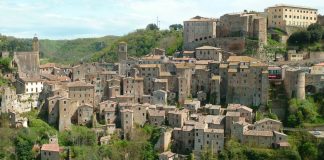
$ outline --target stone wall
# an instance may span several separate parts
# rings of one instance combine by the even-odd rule
[[[324,59],[324,51],[319,51],[317,52],[310,52],[309,55],[309,59],[314,59],[312,60],[320,59]]]
[[[213,38],[205,40],[198,41],[184,44],[184,50],[195,50],[195,48],[205,45],[217,47],[224,49],[224,51],[228,51],[232,52],[241,53],[244,51],[245,45],[245,38],[243,37],[224,37],[222,38]]]

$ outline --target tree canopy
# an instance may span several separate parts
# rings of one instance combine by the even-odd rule
[[[182,30],[183,28],[184,27],[180,24],[173,24],[169,26],[169,29],[172,30]]]
[[[146,27],[146,30],[159,30],[159,28],[156,24],[152,23],[150,25],[149,23]]]

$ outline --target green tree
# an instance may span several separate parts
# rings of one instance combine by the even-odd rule
[[[28,129],[22,129],[17,136],[14,143],[15,143],[16,155],[17,153],[18,159],[24,160],[27,160],[34,159],[33,153],[32,150],[34,144],[36,140],[36,136]]]
[[[301,32],[296,32],[291,35],[288,39],[288,43],[292,45],[298,45],[309,44],[310,42],[311,36],[309,32],[307,31],[299,31]]]
[[[12,71],[12,67],[11,69],[10,64],[12,60],[13,59],[8,57],[6,58],[0,58],[0,70],[3,72],[11,72]]]
[[[215,153],[213,153],[212,149],[210,147],[206,147],[202,150],[201,157],[200,156],[201,160],[216,160],[217,159],[215,155]]]
[[[322,26],[321,25],[317,23],[314,23],[312,24],[307,27],[307,31],[312,31],[317,30],[321,31],[322,30]]]
[[[302,143],[298,148],[299,152],[301,156],[304,160],[313,160],[317,158],[318,151],[316,146],[313,143],[309,142],[304,142],[306,143]]]
[[[310,43],[312,43],[319,42],[322,38],[322,31],[320,30],[313,30],[309,31],[311,37],[310,38]]]
[[[159,30],[158,26],[156,24],[152,23],[150,25],[149,23],[146,27],[146,30]]]
[[[173,24],[169,26],[169,29],[172,30],[176,30],[176,31],[184,29],[182,28],[184,27],[180,24]]]

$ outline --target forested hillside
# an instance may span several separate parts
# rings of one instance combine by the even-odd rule
[[[102,59],[108,62],[112,62],[116,61],[117,57],[117,50],[118,42],[123,41],[127,42],[128,46],[128,55],[134,57],[139,57],[148,54],[156,47],[160,48],[165,49],[167,54],[170,55],[177,51],[181,50],[182,48],[183,41],[182,26],[178,28],[173,28],[171,25],[169,30],[160,30],[155,27],[149,26],[154,24],[149,24],[146,29],[139,29],[133,32],[121,37],[110,46],[96,53],[92,58],[93,62]]]
[[[83,38],[71,40],[56,40],[40,39],[40,53],[41,63],[52,62],[57,63],[70,64],[77,63],[81,61],[95,61],[104,60],[108,62],[115,62],[117,59],[117,49],[118,42],[123,41],[128,42],[128,52],[129,56],[138,57],[148,54],[156,47],[158,47],[166,50],[167,54],[172,55],[174,52],[182,49],[183,38],[181,25],[171,25],[169,30],[160,30],[153,24],[149,24],[146,29],[140,29],[120,37],[116,36],[108,36],[97,38]],[[0,51],[30,51],[32,48],[32,37],[29,39],[22,39],[4,36],[0,36]]]
[[[93,54],[105,48],[110,46],[118,37],[116,36],[104,36],[106,37],[94,38],[86,38],[71,40],[40,40],[40,44],[41,58],[43,59],[43,63],[44,62],[66,63],[64,64],[72,63],[77,63],[81,61],[86,61],[90,59],[88,58],[91,58]]]

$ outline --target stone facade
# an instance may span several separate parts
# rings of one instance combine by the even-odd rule
[[[91,123],[92,122],[93,114],[93,107],[89,105],[82,105],[78,107],[77,112],[78,118],[77,118],[79,126],[80,125],[87,125]]]
[[[201,105],[199,100],[185,100],[184,104],[184,108],[188,110],[193,113],[195,113],[199,110],[197,109],[200,109],[200,105]]]
[[[196,48],[195,54],[195,58],[198,60],[209,60],[220,61],[218,62],[222,61],[222,50],[219,48],[214,47],[210,46],[204,46]]]
[[[83,104],[88,104],[92,106],[94,106],[94,86],[91,84],[83,82],[77,81],[75,82],[73,82],[69,83],[67,87],[68,87],[69,98],[71,98],[71,100],[77,101],[80,105]]]
[[[318,15],[318,19],[317,23],[318,23],[323,26],[324,26],[324,16],[322,15]]]
[[[245,105],[252,105],[256,106],[261,105],[266,105],[268,100],[268,91],[269,87],[268,76],[268,66],[261,62],[256,59],[245,56],[230,56],[228,60],[226,65],[224,65],[222,79],[221,86],[225,87],[222,94],[227,96],[222,98],[226,98],[226,103],[237,103]]]
[[[266,44],[267,42],[267,19],[260,14],[256,13],[250,13],[244,12],[242,13],[226,14],[220,17],[220,26],[217,28],[219,29],[218,33],[220,37],[250,37],[258,39],[260,44]]]
[[[118,61],[120,62],[124,60],[127,60],[127,43],[123,42],[120,42],[118,46]]]
[[[211,38],[215,38],[216,36],[216,19],[200,17],[201,16],[197,16],[190,19],[191,20],[184,21],[184,46],[186,46],[186,44],[192,42],[199,41]]]
[[[132,129],[134,126],[134,112],[132,110],[126,109],[124,109],[120,111],[121,117],[121,126],[123,133],[124,138],[128,138],[130,136]]]
[[[285,70],[285,74],[284,83],[285,89],[287,93],[287,97],[289,98],[293,98],[294,97],[300,99],[305,99],[305,71],[301,69],[297,68],[286,68]]]
[[[189,114],[189,111],[184,109],[184,110],[169,111],[167,114],[167,118],[168,124],[169,125],[172,127],[179,127],[179,128],[183,126],[185,121],[187,121],[189,117],[188,118]]]
[[[157,126],[160,126],[165,124],[165,111],[163,110],[148,110],[148,120],[149,124]]]
[[[167,105],[167,92],[163,90],[157,90],[153,92],[152,101],[153,104],[160,105]]]

